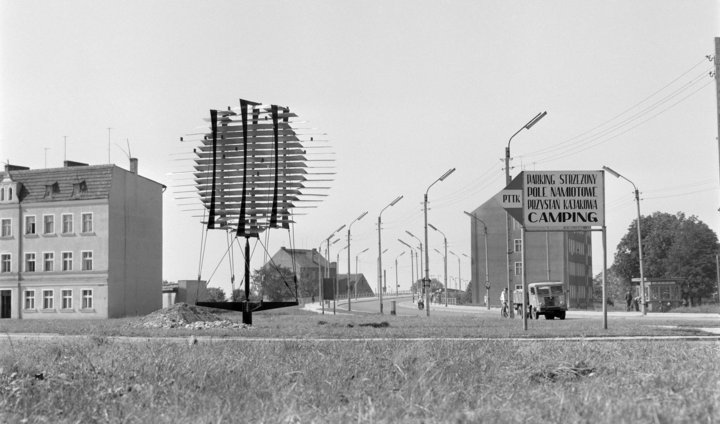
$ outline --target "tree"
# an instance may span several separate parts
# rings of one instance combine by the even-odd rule
[[[432,278],[430,282],[430,289],[431,293],[444,289],[444,285],[438,280],[436,278]],[[421,293],[422,291],[422,279],[418,279],[413,285],[412,289],[416,290],[416,293]]]
[[[607,271],[606,278],[606,299],[612,304],[619,302],[623,303],[629,287],[629,282],[627,283],[623,282],[621,278],[617,275],[612,267]],[[602,303],[602,273],[598,273],[593,279],[593,302]]]
[[[207,301],[210,302],[225,302],[226,300],[225,292],[222,288],[214,287],[210,287],[208,288],[207,289]]]
[[[295,300],[296,296],[295,279],[295,275],[291,269],[281,266],[267,266],[254,271],[253,276],[253,283],[260,288],[261,296],[266,299],[272,301]],[[318,289],[317,278],[317,274],[311,272],[306,275],[301,275],[297,282],[297,297],[304,297],[317,296]]]
[[[465,291],[461,294],[458,300],[459,305],[460,304],[471,304],[473,303],[472,298],[472,281],[469,281]]]
[[[649,216],[643,217],[641,224],[643,251],[643,269],[645,278],[684,278],[689,285],[697,288],[699,296],[708,297],[713,291],[716,277],[715,256],[718,250],[718,240],[716,234],[704,223],[694,216],[686,217],[681,211],[674,215],[666,213],[656,212]],[[639,277],[638,245],[637,236],[637,220],[634,220],[629,227],[627,233],[618,245],[612,266],[612,270],[627,287],[632,278]]]

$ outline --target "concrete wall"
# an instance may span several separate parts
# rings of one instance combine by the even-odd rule
[[[110,268],[108,296],[110,317],[143,315],[162,308],[162,185],[117,167],[114,167],[109,204],[109,264]]]

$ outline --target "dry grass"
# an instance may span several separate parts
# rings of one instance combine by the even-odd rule
[[[720,420],[720,368],[717,342],[632,342],[596,343],[488,341],[316,341],[308,340],[286,341],[225,342],[216,344],[196,344],[147,341],[132,345],[98,337],[67,342],[46,343],[26,341],[0,345],[0,422],[119,422],[127,423],[314,422],[467,422],[708,423]],[[573,372],[579,366],[588,372]]]

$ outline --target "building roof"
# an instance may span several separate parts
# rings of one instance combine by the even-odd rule
[[[22,167],[11,167],[4,172],[0,172],[0,181],[8,175],[15,182],[21,183],[23,188],[19,190],[18,197],[20,202],[51,202],[73,200],[109,199],[112,182],[113,172],[115,168],[126,172],[130,172],[111,164],[99,165],[89,165],[79,164],[82,166],[69,166],[58,168],[32,169],[22,169]]]
[[[313,249],[289,249],[281,246],[281,251],[285,251],[289,255],[295,258],[295,263],[298,268],[302,268],[317,267],[317,261],[319,261],[321,266],[325,267],[329,264],[326,259],[316,251],[315,260],[313,257]]]

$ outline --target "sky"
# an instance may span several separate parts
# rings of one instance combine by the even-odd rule
[[[382,213],[383,264],[391,286],[395,278],[395,259],[402,289],[410,286],[410,261],[398,239],[413,243],[406,231],[423,238],[423,194],[449,168],[457,171],[430,189],[428,220],[447,236],[448,248],[460,256],[460,279],[467,281],[470,269],[470,220],[462,211],[471,211],[504,189],[504,151],[510,137],[541,111],[548,114],[531,129],[522,131],[511,141],[512,176],[523,170],[600,170],[605,164],[629,179],[640,189],[642,215],[658,212],[693,214],[717,232],[719,198],[717,95],[713,71],[714,38],[720,36],[720,2],[715,0],[579,1],[575,0],[387,1],[98,1],[0,0],[0,158],[5,162],[37,168],[62,166],[63,159],[128,168],[128,152],[139,159],[140,174],[168,186],[163,199],[163,278],[170,281],[200,277],[229,292],[231,267],[225,256],[228,241],[222,231],[210,231],[204,244],[201,218],[183,206],[181,173],[191,170],[192,145],[179,138],[207,127],[208,110],[237,106],[240,98],[287,106],[330,141],[335,174],[321,203],[297,216],[293,231],[272,230],[266,244],[253,241],[252,269],[293,239],[295,248],[316,248],[338,228],[368,211],[351,229],[351,262],[375,287],[378,250],[377,215],[398,195],[404,198]],[[605,194],[609,264],[619,242],[637,215],[632,184],[606,175]],[[430,276],[443,278],[443,236],[429,229]],[[601,271],[602,245],[599,233],[593,234],[593,274]],[[458,260],[448,257],[449,286],[457,286]],[[243,273],[240,251],[236,248],[234,272],[239,283]],[[342,230],[342,239],[331,247],[331,260],[346,243],[347,231]],[[347,250],[340,256],[340,273],[346,273]]]

